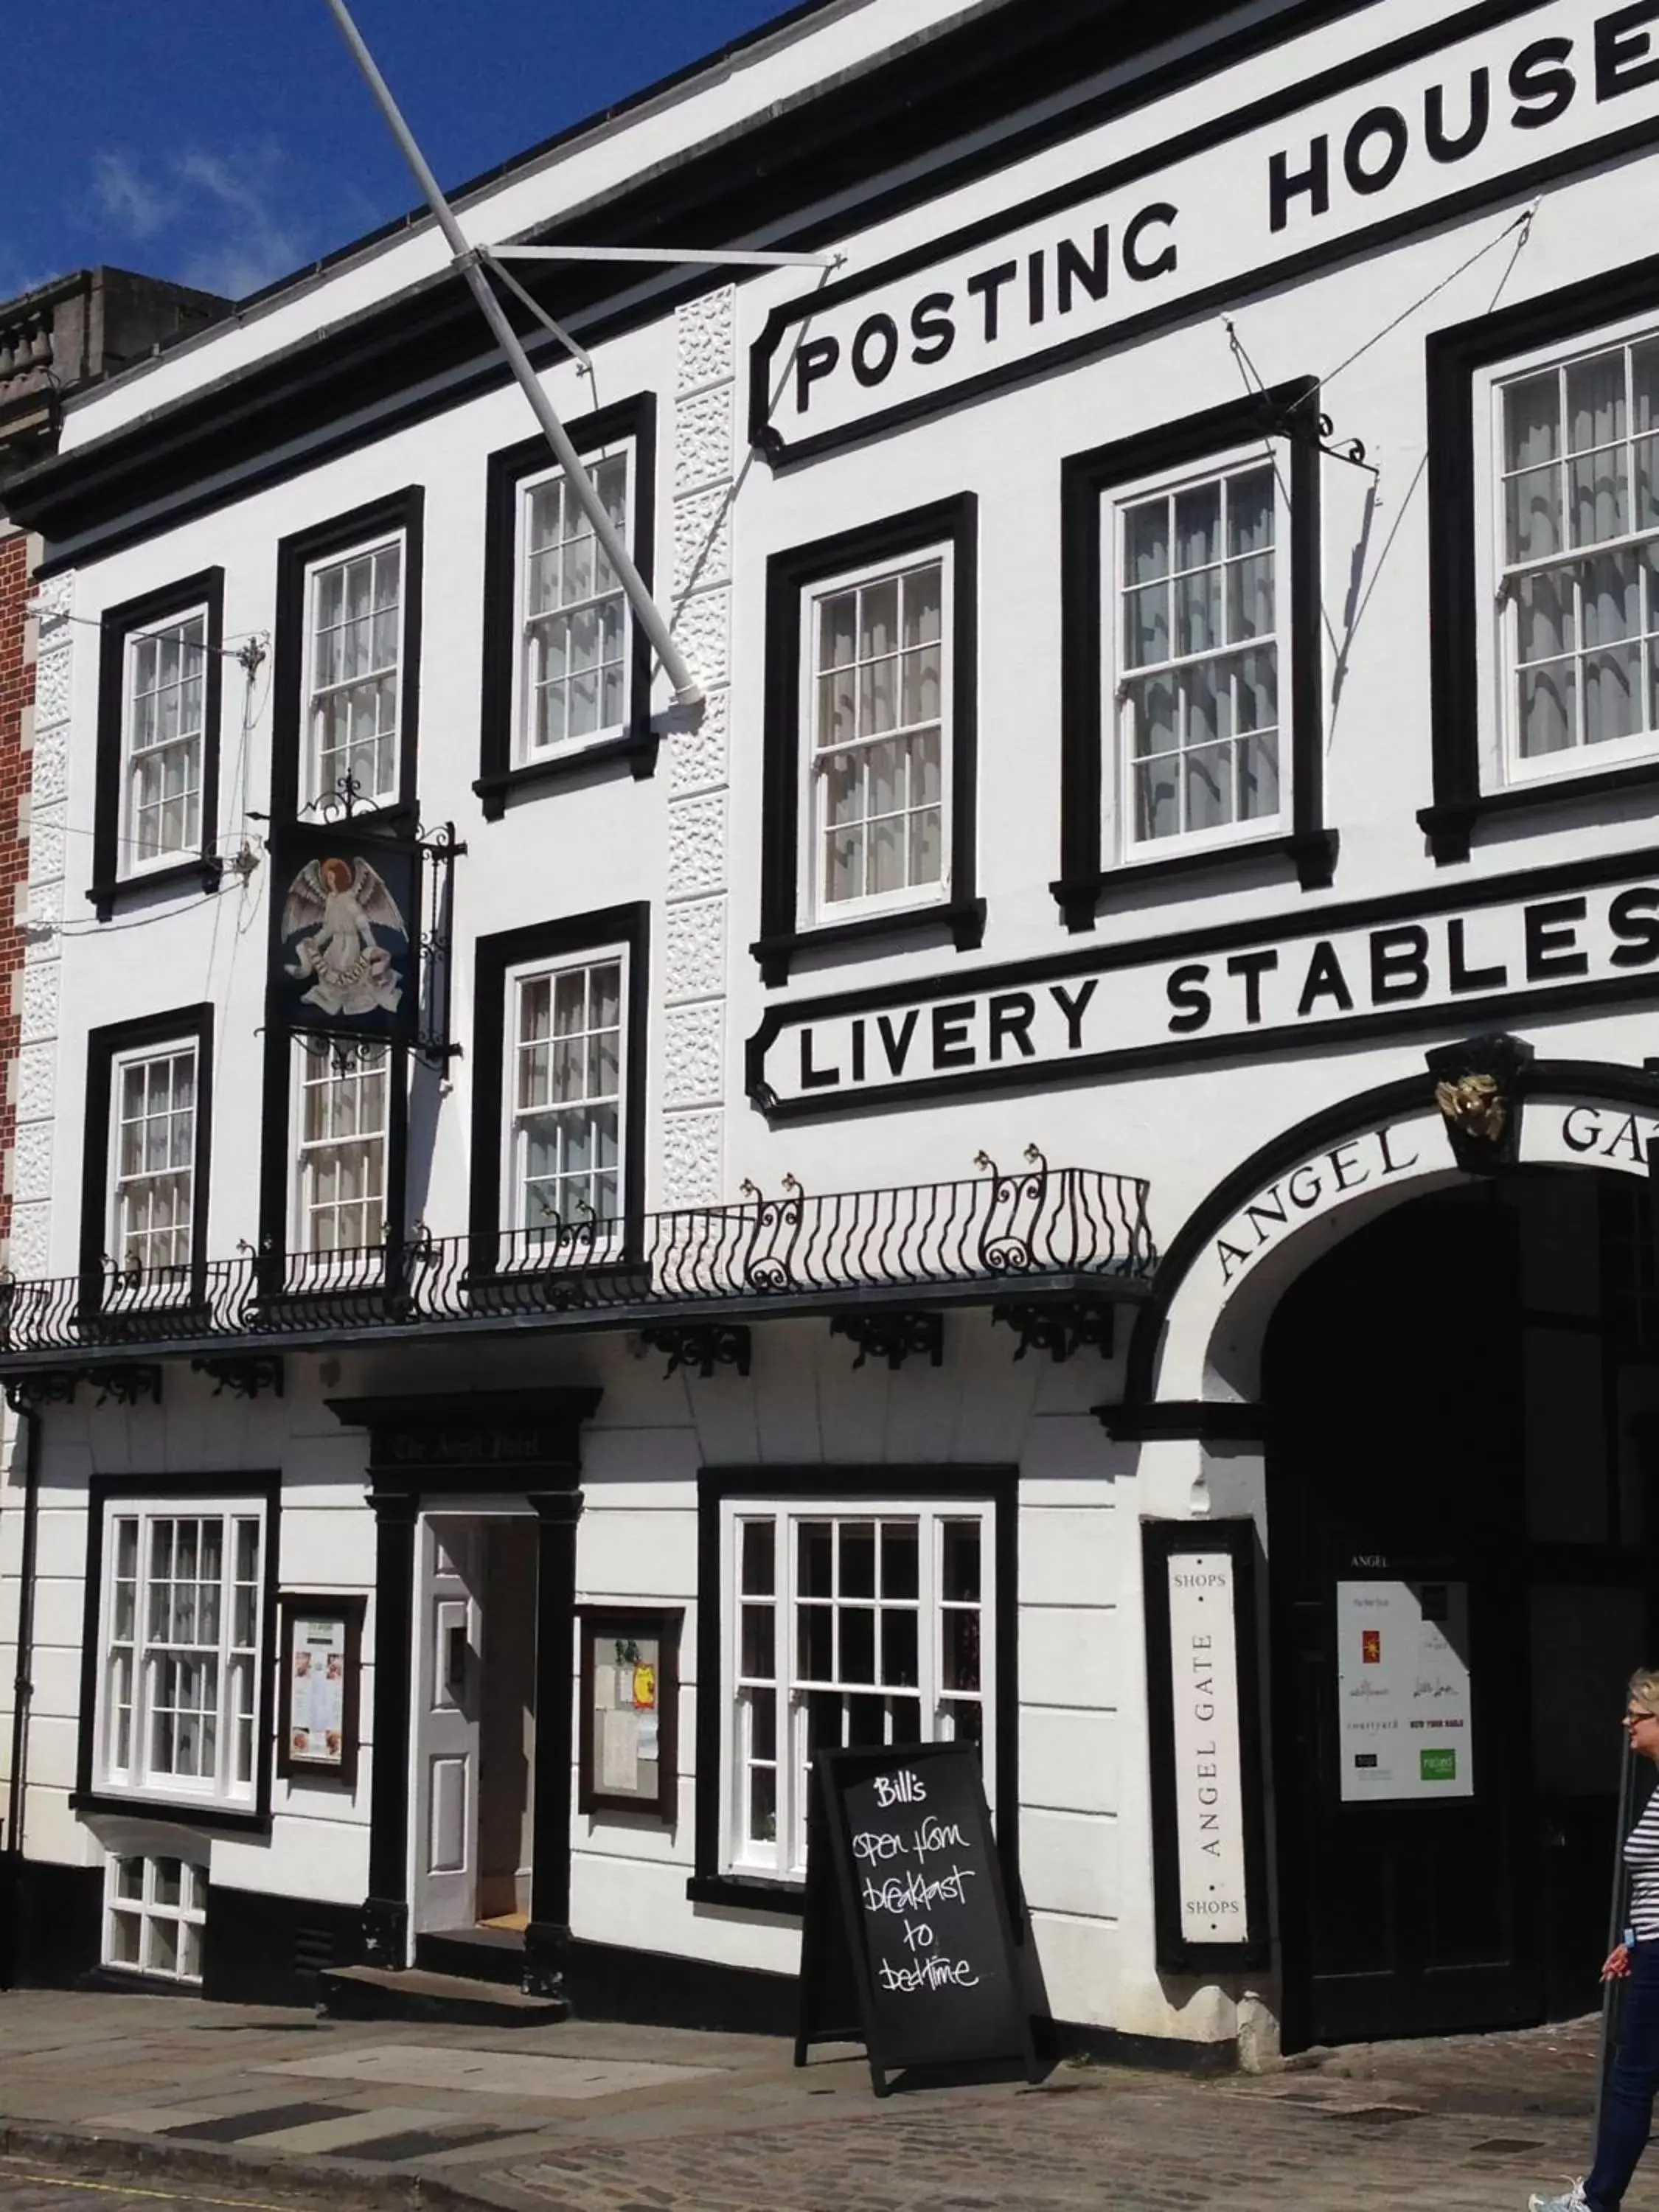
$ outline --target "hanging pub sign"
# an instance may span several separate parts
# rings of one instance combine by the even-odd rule
[[[268,1001],[275,1023],[289,1031],[406,1042],[416,1034],[420,1013],[421,850],[416,843],[327,825],[294,823],[275,830],[271,842],[272,921]]]
[[[1029,2011],[976,1749],[967,1744],[936,1742],[918,1746],[818,1752],[811,1776],[796,2064],[804,2065],[812,2043],[862,2040],[877,2095],[887,2094],[890,2073],[914,2066],[1015,2059],[1038,2079]]]
[[[1255,1529],[1249,1520],[1147,1522],[1143,1528],[1158,1964],[1166,1971],[1206,1976],[1263,1965],[1267,1957],[1265,1832],[1262,1814],[1255,1595]]]

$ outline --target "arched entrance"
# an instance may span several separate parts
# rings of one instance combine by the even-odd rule
[[[1595,2003],[1620,1774],[1616,1721],[1623,1674],[1655,1652],[1659,1458],[1654,1449],[1658,1346],[1646,1177],[1581,1168],[1522,1167],[1492,1178],[1466,1176],[1394,1204],[1331,1245],[1278,1295],[1261,1343],[1272,1649],[1272,1760],[1285,2034],[1287,2045],[1534,2022],[1588,2010]]]

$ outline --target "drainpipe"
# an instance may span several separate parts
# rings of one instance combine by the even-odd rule
[[[25,1486],[14,1690],[14,1708],[7,1814],[4,1833],[5,1855],[11,1862],[10,1900],[14,1923],[21,1916],[21,1879],[27,1723],[33,1692],[31,1675],[40,1488],[40,1414],[29,1407],[20,1413],[24,1441]],[[14,1942],[15,1925],[9,1931],[0,1927],[0,1937]]]

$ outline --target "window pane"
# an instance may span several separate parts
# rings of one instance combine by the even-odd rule
[[[1170,570],[1169,502],[1162,497],[1129,508],[1125,518],[1125,576],[1133,586],[1166,577]]]
[[[110,1962],[117,1966],[137,1968],[141,1964],[142,1921],[137,1914],[115,1911],[110,1917]]]
[[[1557,374],[1553,370],[1509,386],[1504,396],[1504,465],[1506,472],[1534,468],[1556,459],[1559,453],[1559,389]]]
[[[918,1533],[914,1524],[883,1523],[881,1529],[881,1594],[885,1600],[914,1601],[919,1589],[919,1553]]]
[[[119,1899],[143,1901],[143,1895],[144,1863],[142,1857],[125,1857],[116,1862],[114,1881],[114,1893]]]
[[[833,1594],[833,1534],[830,1523],[823,1522],[806,1522],[800,1524],[798,1532],[798,1591],[802,1596],[827,1597]]]
[[[776,1814],[777,1774],[773,1767],[756,1766],[750,1770],[747,1832],[750,1841],[772,1843],[776,1838]]]
[[[1547,556],[1561,551],[1564,541],[1559,470],[1553,466],[1528,471],[1511,479],[1505,487],[1509,556],[1511,560],[1524,561]]]
[[[1573,665],[1570,662],[1521,674],[1519,686],[1521,750],[1524,757],[1542,757],[1562,750],[1576,742],[1576,678]]]
[[[918,1632],[919,1617],[915,1611],[889,1608],[881,1613],[881,1680],[887,1685],[915,1686],[919,1680]]]
[[[840,1574],[839,1594],[843,1596],[872,1596],[875,1591],[875,1557],[876,1533],[873,1522],[843,1523],[840,1527]]]
[[[775,1528],[771,1522],[750,1521],[743,1525],[741,1588],[745,1594],[769,1596],[774,1594],[775,1562]]]
[[[742,1638],[741,1672],[746,1679],[771,1680],[775,1674],[775,1615],[771,1605],[751,1605],[742,1607]]]
[[[834,1612],[828,1604],[806,1604],[799,1608],[798,1646],[798,1670],[804,1680],[825,1682],[834,1680]]]
[[[948,1601],[979,1602],[981,1596],[981,1529],[978,1522],[954,1521],[945,1522],[942,1533],[942,1596]]]
[[[1530,663],[1571,652],[1577,643],[1576,596],[1572,575],[1562,570],[1536,570],[1518,579],[1516,586],[1517,659],[1521,663]]]

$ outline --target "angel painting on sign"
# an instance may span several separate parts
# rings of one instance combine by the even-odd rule
[[[383,878],[367,860],[331,856],[307,862],[289,885],[281,931],[285,945],[293,940],[294,963],[284,971],[296,979],[313,979],[302,999],[331,1018],[362,1016],[398,1009],[404,990],[389,952],[374,937],[375,926],[407,940],[406,924]]]

